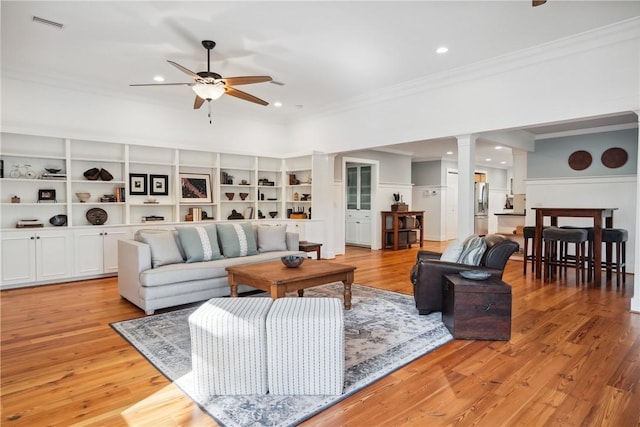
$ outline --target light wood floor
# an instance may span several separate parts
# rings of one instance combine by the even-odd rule
[[[640,315],[629,312],[633,276],[628,276],[624,291],[608,284],[596,289],[568,283],[545,283],[535,280],[530,273],[523,278],[520,261],[509,261],[504,278],[513,288],[512,341],[506,342],[456,340],[417,360],[305,422],[304,426],[515,426],[640,426]],[[188,399],[135,350],[108,326],[112,322],[142,316],[142,312],[119,297],[115,278],[1,291],[1,374],[2,426],[211,426],[217,424]],[[412,294],[408,271],[414,263],[416,249],[382,252],[350,247],[337,261],[356,265],[356,283]],[[437,250],[443,244],[427,243],[426,247]]]

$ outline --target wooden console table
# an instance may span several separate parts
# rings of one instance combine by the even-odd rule
[[[382,239],[381,241],[382,249],[389,249],[398,250],[400,245],[405,245],[406,248],[411,248],[410,233],[419,231],[419,235],[418,242],[420,247],[423,247],[424,229],[424,211],[381,211],[381,221]],[[401,219],[403,222],[405,217],[410,217],[415,219],[415,223],[408,227],[401,226]],[[391,228],[387,227],[387,217],[392,219]],[[400,243],[400,236],[406,237],[405,241]],[[391,235],[391,243],[388,242]]]

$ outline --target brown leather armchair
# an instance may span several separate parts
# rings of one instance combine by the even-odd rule
[[[456,273],[467,270],[480,270],[489,272],[493,278],[501,279],[505,265],[510,256],[520,248],[518,243],[497,234],[491,234],[484,237],[487,248],[482,257],[479,266],[440,261],[440,253],[428,251],[419,251],[417,255],[417,261],[411,271],[410,277],[414,288],[414,297],[419,314],[428,314],[432,312],[441,312],[443,295],[444,275]]]

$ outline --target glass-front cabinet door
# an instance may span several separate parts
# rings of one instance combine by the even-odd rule
[[[347,169],[347,210],[371,210],[371,166],[349,166]]]

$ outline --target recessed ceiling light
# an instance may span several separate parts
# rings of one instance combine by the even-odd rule
[[[283,105],[282,102],[278,101],[277,101],[273,103],[274,107],[281,107]]]
[[[449,49],[447,47],[443,46],[441,47],[440,47],[435,51],[439,54],[442,54],[448,52]]]
[[[494,148],[497,150],[499,150],[505,147],[499,146],[495,146]]]
[[[507,164],[507,162],[505,161],[501,161],[500,164]]]
[[[451,155],[455,154],[451,151],[446,152],[447,155]]]
[[[487,158],[486,157],[485,161],[489,162],[493,160],[491,158]]]
[[[163,82],[165,81],[164,77],[158,75],[153,78],[154,81],[159,82]]]

